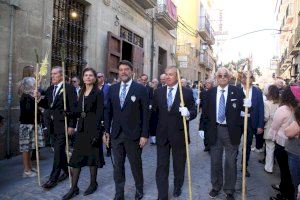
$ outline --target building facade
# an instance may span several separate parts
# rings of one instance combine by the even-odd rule
[[[278,28],[280,29],[279,42],[280,56],[278,64],[277,75],[287,80],[291,80],[299,75],[300,59],[300,0],[278,0],[277,3],[276,9]]]
[[[212,1],[208,0],[192,0],[187,3],[184,1],[178,1],[178,16],[177,39],[177,50],[178,62],[182,72],[182,76],[192,81],[204,80],[208,78],[211,74],[215,67],[216,59],[214,58],[212,44],[213,46],[215,42],[214,35],[210,20],[210,12],[212,5]],[[197,16],[195,17],[189,17],[191,16]]]
[[[1,32],[0,41],[1,45],[0,56],[0,75],[1,79],[0,90],[0,115],[5,117],[6,126],[0,130],[0,158],[18,153],[18,134],[19,98],[17,94],[17,84],[22,78],[22,68],[27,65],[36,65],[35,49],[42,58],[48,51],[49,57],[49,71],[52,66],[61,65],[61,49],[63,45],[66,50],[66,74],[70,76],[79,75],[85,66],[93,67],[100,72],[104,72],[109,79],[117,78],[117,63],[122,59],[130,60],[134,64],[135,79],[143,73],[147,74],[152,78],[158,78],[167,65],[175,65],[176,37],[177,15],[177,6],[170,0],[49,0],[5,0],[0,2],[0,28]],[[44,87],[49,85],[49,73],[43,82]]]

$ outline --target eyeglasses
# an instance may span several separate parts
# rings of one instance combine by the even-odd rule
[[[221,78],[219,79],[224,78],[228,78],[228,74],[220,75],[222,74],[218,75],[218,78]]]
[[[72,82],[74,83],[78,82],[74,80]]]

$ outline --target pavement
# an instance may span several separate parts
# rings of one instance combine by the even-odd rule
[[[61,199],[63,195],[67,193],[69,189],[69,181],[67,180],[59,184],[51,190],[46,191],[39,187],[37,182],[37,178],[22,178],[23,169],[21,156],[17,156],[9,160],[4,160],[0,161],[0,200],[12,199],[33,200],[52,200]],[[193,200],[206,200],[210,199],[208,195],[211,188],[210,177],[210,157],[209,153],[203,151],[204,147],[202,139],[200,139],[197,133],[199,124],[199,117],[190,123],[190,129],[191,141],[190,150],[192,189],[193,193]],[[258,163],[258,159],[262,157],[262,153],[251,152],[249,168],[251,175],[247,180],[247,199],[252,200],[268,200],[270,196],[276,194],[270,186],[270,184],[279,183],[279,171],[277,165],[273,174],[268,174],[264,172],[263,165]],[[94,194],[84,197],[83,193],[89,184],[89,171],[87,167],[83,168],[79,182],[80,194],[73,199],[87,199],[113,200],[115,191],[113,177],[113,169],[110,158],[105,158],[106,164],[103,168],[98,170],[98,175],[97,180],[99,185],[98,189]],[[157,191],[155,179],[156,163],[156,146],[147,145],[143,151],[144,192],[144,196],[143,200],[153,200],[157,199]],[[53,155],[50,148],[43,148],[41,152],[40,169],[41,167],[41,177],[42,183],[46,181],[50,172],[51,172]],[[125,164],[126,172],[125,199],[130,200],[134,199],[135,191],[134,182],[127,159]],[[178,198],[172,197],[173,187],[173,173],[172,166],[170,166],[169,187],[169,199],[180,200],[188,200],[188,188],[187,169],[185,183],[182,189],[182,195]],[[236,187],[235,199],[241,199],[241,186],[242,182],[241,167],[241,152],[240,150],[238,161],[238,179]],[[225,199],[225,194],[222,192],[216,199]]]

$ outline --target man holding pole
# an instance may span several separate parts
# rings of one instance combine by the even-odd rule
[[[37,92],[37,96],[40,100],[38,105],[46,109],[49,109],[50,121],[50,132],[53,136],[54,158],[52,170],[50,177],[48,181],[41,186],[46,189],[50,189],[56,186],[58,182],[60,182],[68,178],[68,166],[66,153],[65,149],[66,143],[65,133],[64,108],[63,92],[66,92],[66,97],[67,101],[66,103],[67,107],[66,111],[71,113],[76,111],[77,101],[77,95],[74,87],[69,84],[66,84],[66,91],[63,91],[63,75],[61,66],[57,66],[52,68],[51,74],[51,78],[52,84],[47,90],[44,98],[40,98],[40,94]],[[68,117],[68,135],[72,135],[75,129],[77,120],[76,118]],[[60,175],[61,170],[64,172]]]
[[[177,67],[169,67],[165,70],[166,76],[166,87],[159,88],[155,91],[153,99],[153,111],[157,116],[158,121],[157,132],[157,163],[156,180],[158,191],[158,199],[163,200],[168,200],[168,181],[170,157],[170,152],[172,150],[174,174],[174,190],[173,194],[175,198],[181,196],[181,191],[184,181],[186,158],[185,136],[182,117],[186,117],[187,120],[193,120],[197,114],[193,97],[192,90],[182,87],[183,96],[186,107],[181,107],[180,104],[179,87],[177,75]]]
[[[241,116],[241,112],[243,108],[243,102],[244,96],[243,92],[240,88],[230,85],[229,82],[231,78],[229,70],[223,67],[217,71],[216,76],[218,86],[207,91],[206,97],[206,101],[203,108],[203,119],[206,123],[200,123],[200,130],[207,130],[207,134],[211,155],[211,179],[212,189],[209,194],[210,198],[215,198],[219,193],[222,188],[226,194],[226,200],[234,200],[234,195],[237,176],[237,155],[242,133],[243,121]],[[223,185],[223,166],[222,162],[223,158],[223,151],[225,148],[225,180]]]

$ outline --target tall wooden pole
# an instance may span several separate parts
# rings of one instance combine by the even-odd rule
[[[192,200],[192,186],[191,175],[190,160],[189,151],[188,136],[187,127],[186,118],[184,117],[182,117],[184,128],[185,140],[186,152],[187,160],[188,174],[189,192],[189,200]],[[180,79],[180,73],[178,69],[177,68],[177,73],[178,87],[180,95],[180,106],[183,107],[185,106],[183,97],[182,86]]]
[[[247,139],[248,119],[248,107],[245,107],[244,125],[243,140],[243,159],[242,182],[242,200],[246,200],[246,157]],[[248,62],[247,76],[246,83],[246,99],[250,98],[249,97],[250,77],[250,62]]]
[[[40,172],[39,153],[38,133],[38,104],[37,97],[35,97],[35,125],[34,123],[35,143],[36,158],[37,166],[37,175],[39,187],[40,185],[41,187]],[[36,65],[35,80],[35,91],[38,91],[38,87],[39,71],[38,55],[36,53],[37,61]]]
[[[198,82],[199,80],[198,85],[198,99],[200,99],[201,91],[201,83],[199,79]],[[201,112],[200,111],[200,102],[197,106],[197,113]]]
[[[62,44],[61,51],[62,65],[63,83],[63,101],[64,111],[66,111],[67,110],[66,105],[66,94],[65,77],[65,48]],[[65,152],[66,150],[67,163],[69,164],[70,159],[69,152],[69,148],[68,131],[67,121],[67,117],[65,114],[64,118],[65,124],[65,135],[66,143]],[[71,177],[71,171],[69,166],[68,165],[68,170],[70,186],[70,188],[72,184]]]

